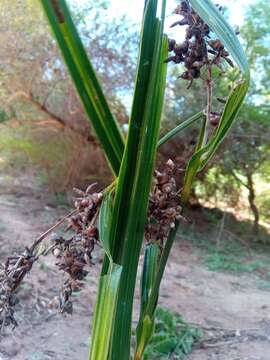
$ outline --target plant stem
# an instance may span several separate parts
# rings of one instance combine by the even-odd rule
[[[165,269],[169,256],[170,252],[178,230],[179,226],[179,221],[176,221],[175,226],[173,229],[171,229],[167,240],[164,247],[159,264],[158,270],[152,290],[150,295],[148,304],[146,308],[146,313],[149,314],[153,314],[154,310],[155,310],[159,292],[160,285]]]
[[[206,81],[207,94],[207,98],[206,117],[206,125],[203,142],[203,145],[205,145],[207,141],[208,133],[208,128],[210,124],[211,119],[212,103],[212,92],[213,88],[212,79],[212,73],[211,66],[209,66],[208,69],[208,77]]]
[[[79,210],[75,209],[69,213],[61,219],[48,229],[36,239],[34,243],[31,246],[29,250],[31,251],[29,252],[33,252],[38,245],[56,228],[62,224],[62,223]]]
[[[134,360],[138,360],[142,359],[144,351],[151,337],[154,326],[154,316],[158,301],[160,285],[164,274],[165,269],[169,256],[179,225],[179,221],[176,221],[174,228],[170,230],[169,234],[167,239],[159,261],[157,271],[149,297],[148,302],[144,311],[141,315],[140,320],[138,327],[140,327],[139,335],[137,339],[137,344],[135,353]]]

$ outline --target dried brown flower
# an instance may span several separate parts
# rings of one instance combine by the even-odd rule
[[[173,13],[182,16],[182,19],[172,24],[171,27],[180,26],[187,26],[186,30],[185,41],[178,45],[174,39],[169,39],[169,52],[174,52],[174,54],[164,61],[169,62],[173,62],[177,64],[183,63],[186,69],[179,77],[190,82],[189,83],[188,88],[190,87],[193,81],[201,76],[201,69],[205,66],[211,67],[214,64],[222,70],[221,58],[223,59],[231,66],[233,66],[233,62],[229,57],[229,53],[224,48],[224,46],[219,39],[211,39],[211,31],[209,27],[198,15],[190,5],[188,0],[182,0]],[[222,7],[216,3],[217,8],[222,12]]]
[[[168,235],[171,228],[175,227],[175,221],[181,219],[181,212],[182,208],[179,204],[180,199],[177,190],[175,178],[176,166],[172,160],[168,160],[162,172],[155,171],[155,178],[153,190],[150,195],[148,213],[148,222],[146,228],[145,235],[147,242],[156,242],[161,246],[162,246]]]
[[[84,191],[75,188],[78,197],[74,200],[75,210],[63,218],[38,238],[30,247],[26,247],[24,251],[18,255],[14,255],[8,258],[0,274],[0,326],[2,327],[10,325],[17,326],[17,322],[15,318],[15,307],[19,300],[15,293],[24,279],[26,274],[30,272],[34,263],[38,260],[40,255],[46,255],[51,252],[57,259],[56,264],[59,270],[64,272],[67,276],[63,283],[59,297],[59,308],[62,313],[72,313],[72,303],[70,298],[73,291],[78,291],[83,285],[82,281],[88,273],[88,269],[92,264],[92,253],[99,237],[98,230],[95,224],[103,196],[101,192],[90,193],[96,184],[92,184]],[[70,236],[66,239],[56,234],[52,235],[49,247],[40,251],[40,243],[57,227],[61,224],[68,219],[68,224],[66,231]]]

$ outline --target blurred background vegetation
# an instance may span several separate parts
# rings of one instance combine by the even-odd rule
[[[93,132],[84,114],[38,2],[34,0],[15,1],[1,0],[0,23],[0,164],[1,176],[20,177],[22,173],[32,175],[40,185],[60,202],[68,195],[74,186],[83,187],[90,182],[98,181],[101,186],[108,183],[111,175]],[[240,29],[240,37],[246,51],[252,71],[252,86],[247,100],[229,136],[209,166],[199,175],[191,201],[191,212],[200,209],[201,217],[214,217],[221,230],[226,222],[230,224],[237,220],[248,221],[243,233],[239,234],[247,239],[265,242],[269,239],[266,229],[270,227],[270,139],[269,135],[270,95],[270,5],[268,0],[258,0],[246,8],[244,22]],[[126,133],[129,113],[129,105],[134,79],[139,26],[126,16],[114,17],[107,11],[110,1],[88,0],[86,5],[78,1],[70,1],[74,17],[114,113]],[[185,81],[178,79],[181,69],[169,65],[169,74],[162,128],[162,133],[204,108],[204,90],[198,81],[187,91]],[[180,167],[193,151],[198,130],[195,125],[181,136],[175,138],[161,148],[158,161],[162,163],[164,159],[173,158]],[[222,97],[229,85],[229,81],[223,78],[218,87],[218,96]],[[218,208],[223,211],[205,212],[204,208]],[[235,71],[231,69],[230,77],[235,77]],[[217,101],[215,105],[217,111],[219,106]]]

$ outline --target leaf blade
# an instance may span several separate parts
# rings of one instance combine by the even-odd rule
[[[197,113],[185,120],[174,128],[167,132],[163,137],[159,139],[158,144],[157,146],[159,147],[181,132],[204,116],[204,112],[202,111],[201,111]]]
[[[92,335],[91,348],[89,355],[89,360],[102,360],[107,359],[109,352],[110,344],[111,340],[111,336],[114,327],[115,313],[117,301],[119,285],[121,276],[122,268],[120,265],[112,264],[109,274],[102,276],[99,283],[98,296],[95,307],[94,316]]]
[[[113,215],[115,227],[112,232],[115,240],[114,245],[116,250],[112,259],[123,266],[123,272],[119,292],[119,298],[113,342],[110,359],[117,360],[121,357],[129,359],[130,348],[131,324],[134,289],[140,251],[142,244],[147,211],[148,201],[155,159],[164,96],[166,73],[166,65],[164,61],[167,55],[168,40],[163,35],[162,22],[156,18],[157,0],[150,0],[146,3],[142,39],[148,39],[141,49],[142,52],[150,47],[153,51],[149,54],[149,62],[145,62],[144,56],[140,57],[140,64],[137,71],[142,72],[137,79],[135,92],[143,101],[143,106],[140,110],[141,117],[131,116],[128,138],[117,184],[115,199],[115,211]],[[140,95],[142,78],[146,81],[143,96]],[[155,29],[144,26],[148,21],[153,25]],[[146,37],[145,31],[148,33]]]

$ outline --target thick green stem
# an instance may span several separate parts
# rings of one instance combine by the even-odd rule
[[[174,242],[179,225],[178,220],[175,225],[175,228],[171,229],[160,259],[158,265],[157,272],[154,279],[149,298],[144,310],[143,314],[141,314],[140,319],[137,330],[137,345],[134,360],[138,360],[142,359],[143,354],[146,347],[151,337],[152,333],[154,329],[154,317],[156,308],[158,301],[159,292],[161,281],[163,277],[165,269],[173,243]]]

